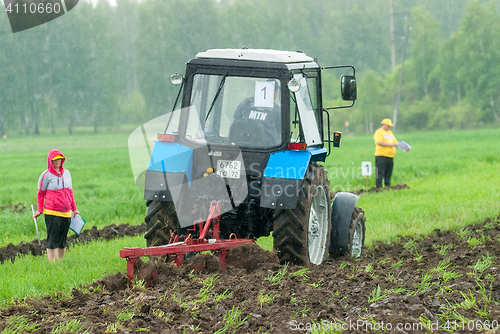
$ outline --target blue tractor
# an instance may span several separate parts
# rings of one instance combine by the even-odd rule
[[[356,204],[358,197],[341,191],[332,198],[326,169],[320,165],[330,153],[331,146],[340,146],[340,132],[330,133],[328,110],[353,106],[356,99],[356,82],[354,68],[349,66],[320,67],[314,59],[301,52],[252,49],[213,49],[198,54],[187,63],[185,75],[173,74],[171,82],[180,86],[173,111],[155,120],[153,124],[162,126],[150,153],[149,164],[140,181],[144,187],[147,206],[145,239],[148,247],[159,246],[196,237],[199,233],[192,225],[206,218],[216,201],[220,207],[220,238],[254,238],[271,235],[281,263],[308,264],[321,264],[327,257],[347,254],[358,257],[363,253],[365,230],[365,214]],[[344,105],[325,109],[322,99],[322,71],[331,70],[348,72],[341,76],[340,94]]]

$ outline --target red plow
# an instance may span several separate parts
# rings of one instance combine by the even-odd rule
[[[172,255],[169,259],[177,265],[181,266],[187,254],[206,251],[217,252],[221,265],[221,269],[224,271],[227,253],[230,249],[240,244],[253,242],[253,239],[238,239],[235,234],[231,234],[230,239],[220,239],[220,203],[211,202],[210,212],[206,221],[200,220],[195,221],[192,229],[187,229],[193,232],[181,240],[181,237],[173,233],[168,244],[163,246],[150,247],[144,248],[127,248],[120,250],[120,257],[127,259],[127,275],[131,283],[134,275],[134,268],[137,261],[140,257],[147,256],[165,256]],[[192,234],[199,235],[199,238],[193,238]],[[202,270],[205,268],[198,268]]]

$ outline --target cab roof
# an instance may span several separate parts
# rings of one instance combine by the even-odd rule
[[[314,59],[299,51],[294,52],[292,51],[284,51],[264,49],[211,49],[204,52],[201,52],[196,55],[196,58],[224,59],[239,60],[258,61],[280,63],[295,63],[314,62]]]

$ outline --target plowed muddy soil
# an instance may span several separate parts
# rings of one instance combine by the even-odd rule
[[[79,236],[71,232],[67,239],[68,243],[68,248],[71,248],[71,245],[75,243],[84,243],[100,239],[108,240],[126,236],[132,236],[144,233],[145,225],[136,226],[127,224],[117,225],[113,224],[100,229],[95,226],[89,229],[84,229]],[[37,256],[44,254],[46,247],[46,239],[42,239],[39,244],[37,239],[29,242],[23,242],[17,245],[11,243],[0,249],[0,264],[7,260],[14,262],[16,258],[21,255],[31,254]]]
[[[375,187],[372,187],[368,189],[364,189],[364,188],[358,190],[352,191],[350,192],[352,193],[360,196],[366,193],[370,193],[377,192],[377,193],[390,190],[396,190],[409,189],[409,187],[405,184],[397,184],[397,185],[379,188]],[[336,193],[332,191],[332,199]]]
[[[456,231],[435,231],[430,235],[414,238],[404,237],[392,244],[379,243],[360,259],[344,257],[328,260],[320,266],[280,266],[274,253],[266,252],[253,243],[234,248],[228,257],[226,271],[221,271],[217,257],[206,254],[196,256],[181,267],[161,261],[142,262],[141,266],[158,275],[149,288],[143,279],[135,278],[130,288],[124,271],[107,277],[81,290],[74,290],[71,296],[46,297],[37,300],[26,299],[0,311],[0,333],[14,333],[15,325],[21,323],[31,327],[33,333],[134,333],[138,332],[161,333],[264,333],[324,332],[369,333],[379,332],[402,333],[454,333],[498,332],[500,316],[500,278],[498,253],[500,255],[500,216]],[[206,261],[206,270],[202,273],[191,271],[191,264],[196,261]]]

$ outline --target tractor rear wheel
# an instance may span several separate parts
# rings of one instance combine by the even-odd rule
[[[351,217],[351,220],[349,228],[348,251],[349,255],[357,258],[362,256],[364,251],[364,246],[366,226],[365,225],[366,219],[363,210],[359,207],[355,207]]]
[[[179,225],[175,208],[173,202],[147,201],[147,213],[145,218],[146,228],[145,238],[147,242],[147,247],[159,246],[168,244],[172,233],[178,229]]]
[[[315,264],[319,265],[324,261],[328,253],[330,237],[331,212],[329,183],[325,169],[315,162],[311,162],[308,167],[305,178],[302,182],[299,193],[296,209],[276,210],[274,217],[273,231],[274,247],[277,250],[280,263],[290,263],[302,265]]]

